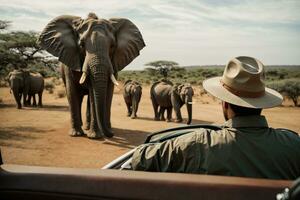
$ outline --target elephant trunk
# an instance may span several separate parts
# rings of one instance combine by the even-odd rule
[[[109,137],[113,137],[113,134],[107,125],[109,124],[105,122],[109,120],[110,119],[106,119],[106,112],[107,114],[109,108],[106,108],[107,102],[107,87],[109,79],[108,78],[108,74],[104,70],[100,69],[102,71],[96,72],[95,71],[92,75],[92,88],[94,97],[95,107],[96,120],[99,128],[103,133],[105,136]]]
[[[187,112],[188,114],[188,119],[187,124],[190,124],[192,120],[192,105],[191,101],[192,103],[192,98],[190,97],[188,97],[186,101]]]

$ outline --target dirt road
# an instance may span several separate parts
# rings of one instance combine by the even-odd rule
[[[13,97],[8,88],[0,88],[0,97],[3,101],[0,104],[0,143],[3,159],[5,163],[30,165],[67,167],[92,168],[99,168],[144,141],[146,135],[152,132],[171,127],[179,126],[185,124],[170,123],[158,121],[153,121],[153,112],[149,94],[149,87],[143,87],[143,95],[138,113],[138,119],[132,120],[126,116],[126,107],[122,95],[121,90],[115,89],[112,106],[112,125],[115,137],[111,139],[95,140],[91,140],[85,137],[71,137],[67,135],[70,127],[68,106],[66,97],[62,98],[57,98],[52,94],[44,93],[44,108],[25,108],[18,111],[15,107],[15,103]],[[224,122],[219,102],[207,96],[202,97],[196,91],[195,102],[193,106],[193,124],[202,123],[212,123],[221,124]],[[270,126],[275,127],[285,127],[300,132],[300,108],[286,106],[264,110],[262,113],[268,117]],[[187,116],[184,108],[182,108],[183,117]]]

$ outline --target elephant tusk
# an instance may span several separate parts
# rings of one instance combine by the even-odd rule
[[[188,102],[188,104],[195,104],[197,102]]]
[[[119,84],[116,79],[114,75],[112,73],[111,75],[111,79],[113,83],[117,86],[119,85]]]
[[[85,73],[84,71],[80,79],[79,83],[82,84],[85,82],[87,75],[86,71]]]

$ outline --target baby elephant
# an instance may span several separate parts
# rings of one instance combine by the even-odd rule
[[[135,81],[129,80],[125,82],[124,87],[123,95],[127,108],[128,111],[127,116],[131,116],[132,119],[136,118],[139,104],[141,97],[142,93],[142,89],[141,85],[137,82]]]

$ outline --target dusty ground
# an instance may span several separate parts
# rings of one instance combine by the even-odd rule
[[[114,139],[95,140],[91,140],[85,137],[72,137],[68,136],[68,131],[70,127],[68,106],[66,97],[62,98],[55,97],[55,91],[53,95],[45,91],[43,100],[44,108],[25,108],[18,111],[15,107],[15,103],[13,97],[8,88],[0,88],[0,121],[0,145],[3,159],[5,163],[18,164],[48,166],[92,168],[97,168],[101,167],[144,141],[146,135],[152,132],[171,127],[179,126],[185,124],[181,124],[153,121],[153,112],[149,96],[149,87],[143,87],[143,94],[138,114],[139,118],[134,120],[126,117],[126,109],[122,94],[120,89],[116,88],[113,99],[112,116],[112,124],[115,135]],[[224,122],[219,102],[207,96],[201,97],[196,91],[195,102],[193,109],[193,124],[202,123],[213,123],[220,124]],[[300,108],[290,107],[290,102],[284,102],[285,106],[266,110],[262,113],[268,117],[270,126],[275,127],[285,127],[300,132]],[[183,117],[186,117],[185,108],[182,108]]]

